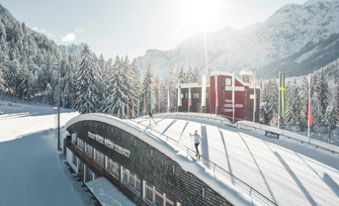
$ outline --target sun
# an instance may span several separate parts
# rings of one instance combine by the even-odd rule
[[[220,21],[222,8],[221,0],[184,0],[184,18],[187,24],[189,24],[195,27],[201,31],[208,31],[212,27],[218,22]]]

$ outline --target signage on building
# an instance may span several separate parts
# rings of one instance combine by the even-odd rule
[[[89,138],[98,142],[106,146],[111,149],[112,149],[118,153],[128,158],[130,157],[130,151],[118,145],[113,143],[110,139],[105,138],[97,134],[96,134],[89,132],[88,131],[88,136]]]

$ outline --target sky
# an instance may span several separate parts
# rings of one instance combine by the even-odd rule
[[[307,0],[52,0],[0,0],[0,4],[7,8],[13,16],[31,28],[46,35],[53,40],[60,44],[80,43],[85,42],[98,55],[102,54],[106,59],[119,55],[127,55],[133,58],[144,55],[147,49],[170,50],[187,38],[200,32],[214,32],[226,27],[241,29],[258,22],[263,22],[277,10],[286,4],[291,3],[303,4]]]

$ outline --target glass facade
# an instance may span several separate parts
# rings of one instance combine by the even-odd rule
[[[85,144],[83,140],[79,138],[77,138],[77,145],[80,149],[84,151],[85,149]]]
[[[139,196],[141,195],[142,191],[142,182],[140,178],[135,174],[129,170],[125,168],[122,168],[123,174],[123,184],[126,186],[133,192]]]
[[[76,141],[72,142],[73,144],[76,143],[77,147],[86,153],[86,155],[94,160],[98,164],[111,174],[115,179],[120,181],[123,185],[140,198],[143,198],[144,201],[150,205],[155,206],[174,206],[175,204],[172,200],[168,199],[165,194],[160,191],[160,190],[139,177],[134,173],[116,162],[109,157],[105,155],[101,152],[85,142],[81,138],[76,137]],[[72,153],[72,163],[80,169],[78,174],[80,177],[84,175],[82,169],[84,167],[82,162]],[[94,172],[87,167],[86,167],[85,182],[93,180],[96,176]],[[123,131],[117,129],[115,132],[119,131],[119,135],[123,133]],[[79,165],[77,164],[79,160]]]
[[[72,152],[72,162],[75,167],[77,167],[77,158]]]
[[[93,147],[91,145],[87,144],[86,145],[86,151],[85,151],[88,156],[92,158],[93,158]]]
[[[105,161],[104,162],[104,157],[103,153],[102,153],[97,150],[95,150],[95,154],[94,157],[96,158],[94,158],[97,163],[103,167],[104,167]]]
[[[106,156],[107,160],[106,170],[111,174],[118,179],[120,179],[120,174],[119,176],[120,171],[120,167],[119,164],[112,160],[111,158],[107,157]]]

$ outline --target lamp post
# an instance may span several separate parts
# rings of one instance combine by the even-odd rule
[[[57,106],[52,108],[57,112],[57,150],[60,151],[62,150],[60,146],[61,140],[60,141],[61,136],[60,127],[60,114],[61,98],[61,73],[60,69],[62,68],[59,68],[58,77],[58,97],[56,105]]]
[[[60,106],[59,104],[55,107],[53,107],[53,110],[57,112],[57,150],[60,151],[61,151],[60,142]]]

